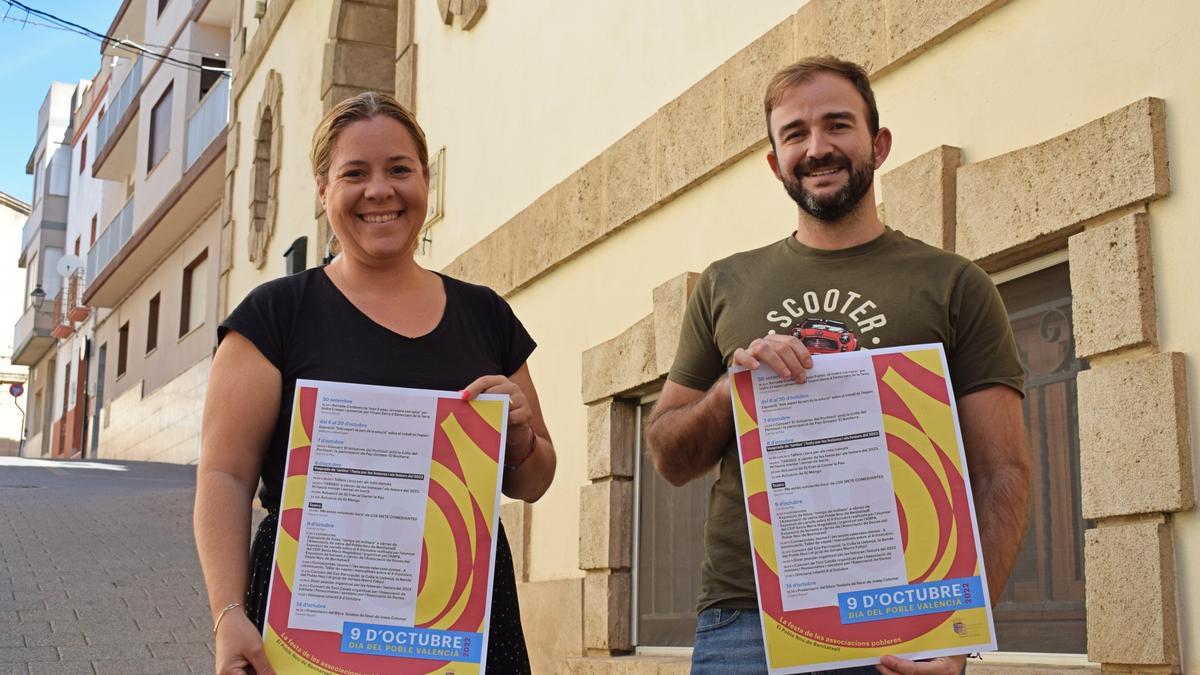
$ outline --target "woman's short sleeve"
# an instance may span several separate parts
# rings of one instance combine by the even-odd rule
[[[495,325],[498,332],[496,336],[497,344],[501,346],[500,361],[503,373],[506,377],[512,375],[523,366],[536,347],[536,343],[513,311],[510,305],[499,295],[492,292],[496,318]]]
[[[249,340],[269,362],[283,373],[288,335],[298,307],[298,295],[295,280],[286,277],[265,283],[251,291],[218,327],[218,343],[231,331],[235,331]]]

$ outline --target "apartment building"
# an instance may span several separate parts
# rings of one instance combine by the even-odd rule
[[[642,456],[640,428],[672,359],[681,312],[696,274],[717,258],[779,240],[793,227],[795,209],[767,168],[761,92],[773,71],[802,56],[831,53],[863,63],[872,74],[883,123],[894,131],[895,147],[876,180],[885,222],[903,232],[971,258],[991,274],[1005,297],[1027,371],[1026,414],[1036,459],[1030,530],[995,619],[1002,653],[971,664],[971,672],[1194,672],[1200,643],[1200,518],[1195,511],[1194,436],[1189,420],[1200,415],[1195,359],[1200,342],[1191,271],[1200,242],[1192,223],[1200,191],[1187,177],[1200,158],[1200,144],[1185,126],[1200,108],[1194,77],[1200,51],[1179,27],[1200,23],[1200,9],[1190,4],[995,1],[930,3],[913,0],[774,0],[752,3],[429,2],[412,0],[246,1],[235,18],[234,143],[225,178],[229,209],[222,222],[222,315],[256,284],[285,272],[302,237],[309,265],[319,262],[326,236],[307,163],[309,135],[326,106],[358,90],[391,88],[424,123],[435,159],[430,219],[420,247],[425,265],[493,287],[506,296],[540,345],[530,364],[560,456],[557,481],[538,505],[505,504],[503,517],[514,546],[526,632],[538,672],[687,672],[705,485],[669,488]]]
[[[107,32],[114,40],[102,44],[96,78],[77,87],[54,84],[39,119],[39,139],[28,168],[35,174],[35,201],[23,240],[20,264],[27,270],[26,312],[17,326],[14,362],[30,365],[30,411],[25,424],[31,454],[196,462],[203,387],[215,341],[216,275],[210,272],[218,247],[229,86],[227,70],[233,0],[129,0],[121,5]]]
[[[221,204],[220,174],[224,165],[229,79],[225,75],[234,0],[123,2],[107,32],[118,41],[106,43],[100,56],[113,65],[106,83],[108,102],[98,112],[90,162],[92,176],[117,189],[103,187],[94,243],[87,248],[81,283],[81,303],[96,312],[93,332],[85,348],[87,381],[75,386],[92,397],[89,417],[94,430],[92,443],[100,457],[195,463],[198,457],[198,431],[204,384],[215,341],[215,274],[210,273],[219,241],[217,222]],[[128,44],[163,45],[147,53],[135,53]]]
[[[55,301],[62,288],[62,276],[58,270],[65,248],[70,182],[71,149],[67,137],[75,86],[54,81],[50,86],[38,113],[36,141],[26,166],[26,173],[34,177],[31,210],[22,230],[18,267],[26,271],[21,297],[22,312],[14,328],[12,364],[28,367],[24,455],[49,455],[54,406],[57,339],[51,334],[54,328]]]
[[[0,346],[0,456],[19,454],[24,431],[24,412],[27,407],[27,398],[23,391],[28,376],[27,367],[12,365],[13,347],[13,336],[5,334]],[[0,284],[9,289],[22,289],[25,284],[25,272],[11,263],[19,257],[22,232],[22,227],[30,214],[30,204],[0,191],[0,257],[6,258],[9,264],[0,266]],[[15,325],[20,318],[25,308],[22,295],[11,293],[0,296],[0,325]],[[17,397],[10,394],[15,383],[21,386],[15,390],[21,392]]]

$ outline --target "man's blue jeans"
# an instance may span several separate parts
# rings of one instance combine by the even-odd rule
[[[738,610],[710,608],[699,613],[692,658],[691,675],[759,675],[767,672],[766,659],[759,615],[756,610]],[[879,671],[873,665],[827,671],[822,672],[841,675],[878,675]]]

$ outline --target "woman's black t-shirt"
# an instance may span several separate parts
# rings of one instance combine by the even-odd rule
[[[442,319],[430,333],[413,339],[394,332],[371,320],[345,297],[321,268],[316,268],[268,282],[253,290],[218,328],[218,340],[232,330],[244,336],[278,369],[282,377],[281,405],[262,471],[261,503],[269,510],[277,509],[281,497],[291,411],[296,379],[310,379],[375,385],[458,391],[483,375],[512,375],[524,364],[536,345],[506,302],[491,289],[442,276],[447,301]]]
[[[274,523],[279,507],[287,455],[288,433],[296,380],[309,379],[375,385],[458,391],[483,375],[513,375],[537,346],[506,302],[491,289],[441,275],[447,299],[443,316],[433,331],[413,339],[391,331],[366,316],[332,283],[322,267],[263,283],[251,292],[218,328],[218,341],[232,330],[247,338],[282,374],[281,406],[262,469],[260,499],[270,515],[259,530],[251,552],[250,586],[246,605],[248,615],[261,629],[274,545]],[[520,623],[510,549],[502,525],[498,537],[487,667],[505,672],[528,672],[528,659]]]

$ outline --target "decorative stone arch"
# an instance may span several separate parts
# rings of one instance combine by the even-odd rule
[[[325,113],[342,100],[366,91],[393,93],[396,80],[397,43],[403,38],[405,46],[411,40],[412,0],[334,0],[331,12],[328,37],[325,47],[321,84],[322,109]],[[316,251],[319,260],[337,253],[339,248],[319,199],[314,203],[314,216],[316,223]]]
[[[248,259],[257,268],[261,269],[265,262],[267,248],[273,232],[277,213],[279,173],[282,142],[281,105],[282,93],[282,78],[279,72],[272,69],[267,76],[267,82],[254,119],[254,141],[250,180],[250,216],[248,232]]]
[[[479,20],[487,9],[487,0],[437,0],[438,13],[445,25],[453,25],[455,15],[461,17],[460,28],[465,31],[470,30]]]

